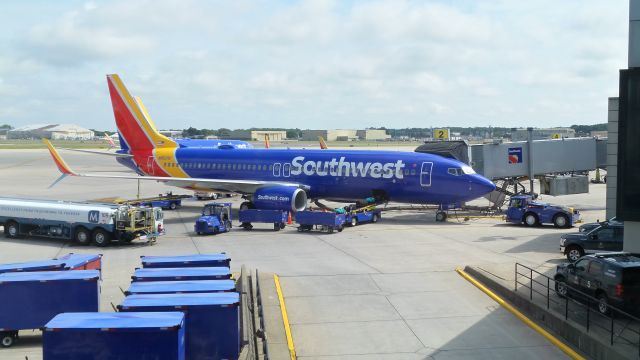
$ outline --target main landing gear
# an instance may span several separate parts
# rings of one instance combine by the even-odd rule
[[[439,210],[436,213],[436,222],[446,222],[448,214],[445,211]]]

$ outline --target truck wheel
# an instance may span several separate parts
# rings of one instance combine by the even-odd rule
[[[102,247],[108,246],[111,240],[111,237],[109,233],[102,229],[95,229],[93,233],[93,241],[97,246]]]
[[[219,227],[217,226],[215,226],[213,230],[213,234],[215,235],[219,233],[220,231]]]
[[[523,220],[526,226],[533,227],[538,226],[539,222],[537,215],[533,213],[527,213],[526,215],[525,213]]]
[[[374,213],[372,217],[372,223],[374,223],[378,222],[378,214],[376,214]]]
[[[279,223],[274,223],[274,229],[275,231],[279,231],[281,230],[280,225]]]
[[[286,225],[284,224],[286,223],[281,223],[279,224],[280,228],[280,229],[284,229]]]
[[[333,233],[334,231],[334,227],[328,227],[328,230],[327,230],[329,234]]]
[[[566,285],[565,279],[561,276],[560,276],[555,279],[555,291],[558,296],[562,298],[564,298],[567,296],[568,292],[567,283]]]
[[[572,262],[576,262],[579,259],[585,254],[583,249],[580,247],[576,245],[570,245],[566,250],[566,256],[568,260]]]
[[[342,232],[344,228],[343,224],[342,226],[341,224],[337,229],[338,232]]]
[[[597,296],[598,302],[597,306],[599,312],[604,315],[608,315],[610,311],[607,295],[603,293],[601,293]]]
[[[178,207],[177,206],[175,202],[171,202],[169,207],[171,211],[172,210],[174,210]]]
[[[357,225],[358,223],[357,217],[355,216],[354,215],[351,219],[350,225],[353,227]]]
[[[224,225],[225,225],[225,232],[229,232],[231,230],[232,226],[232,225],[231,221],[227,220]]]
[[[568,217],[564,214],[557,214],[553,219],[554,226],[557,228],[565,228],[570,226],[570,222]]]
[[[6,236],[10,238],[17,238],[19,235],[19,224],[14,221],[10,221],[6,223],[4,227],[5,227],[4,231]]]
[[[78,244],[83,245],[87,245],[89,244],[91,239],[89,231],[85,228],[83,227],[79,227],[75,229],[74,239]]]
[[[2,332],[0,336],[0,343],[4,348],[8,348],[12,346],[14,344],[16,337],[12,332]]]

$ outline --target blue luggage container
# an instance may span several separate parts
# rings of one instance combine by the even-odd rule
[[[318,228],[322,231],[326,231],[329,233],[333,233],[336,229],[339,233],[343,230],[345,219],[345,214],[339,214],[334,212],[316,211],[300,211],[295,214],[295,220],[299,225],[298,230],[299,232],[306,231],[311,231],[314,227]]]
[[[101,264],[102,254],[78,254],[70,253],[61,257],[56,260],[62,262],[65,270],[101,270]]]
[[[44,360],[91,359],[115,359],[124,360],[157,359],[185,360],[185,337],[184,314],[180,312],[148,312],[136,313],[67,313],[59,314],[45,325],[43,337],[43,354]]]
[[[143,268],[168,268],[191,267],[230,267],[230,257],[223,253],[216,254],[203,254],[195,255],[173,256],[141,256],[141,260]]]
[[[65,312],[94,312],[99,310],[99,272],[95,270],[79,270],[75,271],[16,272],[0,274],[0,298],[2,303],[0,307],[0,343],[6,347],[12,346],[20,330],[41,328],[57,314]]]
[[[143,281],[133,282],[125,293],[126,296],[137,294],[156,294],[179,293],[200,293],[223,292],[232,292],[236,291],[236,286],[234,280],[196,280],[192,281]]]
[[[285,228],[285,225],[288,219],[288,211],[279,210],[257,209],[243,209],[239,211],[239,221],[241,222],[241,226],[246,230],[251,230],[253,227],[252,223],[272,223],[274,227],[274,230],[278,231]]]
[[[199,360],[238,359],[240,349],[239,312],[239,294],[231,292],[225,293],[173,294],[138,295],[133,295],[126,297],[118,308],[120,312],[167,311],[174,311],[179,310],[185,312],[186,337],[186,359]]]
[[[63,270],[64,264],[57,260],[44,260],[42,261],[35,261],[16,263],[0,264],[0,274],[4,273],[13,272],[22,272],[45,271],[52,271]]]
[[[225,267],[190,267],[188,268],[150,268],[136,269],[132,277],[132,282],[141,281],[168,281],[191,280],[216,280],[231,279],[231,274],[229,268]]]

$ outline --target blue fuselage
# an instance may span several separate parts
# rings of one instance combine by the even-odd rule
[[[475,173],[466,165],[458,161],[431,154],[389,151],[349,150],[269,149],[220,149],[191,147],[175,149],[175,163],[168,159],[155,159],[161,168],[179,167],[190,177],[197,178],[251,180],[298,183],[308,187],[307,196],[314,199],[355,200],[377,195],[392,201],[409,203],[454,204],[477,198],[495,189],[494,183]]]

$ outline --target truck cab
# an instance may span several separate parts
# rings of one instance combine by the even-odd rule
[[[232,226],[231,219],[231,203],[209,203],[204,206],[201,216],[195,221],[194,230],[198,235],[207,234],[217,234],[221,232],[229,232]]]

